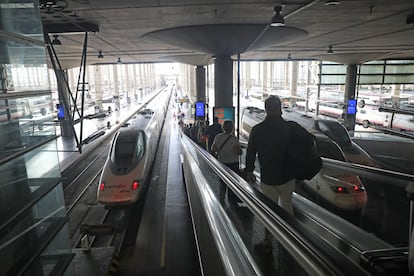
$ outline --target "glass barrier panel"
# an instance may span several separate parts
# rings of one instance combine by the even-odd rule
[[[2,265],[0,268],[0,274],[5,275],[9,273],[15,275],[23,268],[36,253],[39,249],[43,248],[65,223],[66,212],[64,204],[62,187],[59,185],[54,188],[31,208],[27,209],[19,218],[8,225],[2,232],[0,238],[0,257],[2,261]],[[69,237],[63,227],[61,234],[56,236],[56,240],[49,245],[45,252],[62,252],[69,253],[71,249],[69,245]]]

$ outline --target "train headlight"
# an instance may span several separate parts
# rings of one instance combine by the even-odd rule
[[[105,182],[101,182],[99,186],[99,190],[102,191],[104,191],[105,187]]]
[[[135,190],[139,188],[139,184],[138,181],[134,181],[132,184],[132,190]]]
[[[357,192],[361,192],[365,190],[365,188],[361,185],[354,185],[353,188],[354,191]]]
[[[342,193],[346,194],[349,193],[348,189],[346,187],[340,186],[331,186],[331,189],[336,193]]]

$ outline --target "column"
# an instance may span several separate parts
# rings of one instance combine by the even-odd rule
[[[232,80],[233,72],[232,74],[233,68],[233,62],[230,56],[217,56],[214,63],[215,73],[214,75],[215,79],[215,106],[229,107],[233,106],[233,84]]]
[[[347,114],[347,110],[348,110],[347,106],[349,98],[350,99],[355,99],[356,80],[357,78],[357,65],[355,64],[350,64],[347,66],[346,79],[345,87],[344,100],[344,122],[345,126],[349,131],[353,131],[355,128],[355,119],[356,115],[354,114]]]
[[[291,72],[290,89],[290,95],[294,97],[297,96],[297,92],[298,74],[298,61],[291,61],[287,63],[290,63],[291,65]]]
[[[72,126],[69,119],[72,114],[71,115],[72,110],[70,110],[70,105],[69,92],[66,85],[65,84],[65,72],[66,71],[57,69],[55,72],[57,81],[57,87],[59,99],[59,104],[63,104],[64,110],[64,117],[61,121],[60,128],[61,126],[61,136],[64,137],[73,137],[74,135],[72,128]]]
[[[119,69],[118,67],[122,65],[115,64],[113,65],[114,79],[114,93],[113,98],[115,106],[115,110],[118,111],[120,110],[119,86],[120,86],[118,73]]]
[[[196,101],[200,101],[205,102],[206,98],[206,93],[205,89],[206,85],[206,71],[204,66],[197,66],[196,69]]]
[[[126,89],[126,98],[127,104],[129,104],[131,103],[130,96],[131,95],[130,92],[131,88],[129,70],[129,64],[125,64],[127,65],[124,65],[125,69],[125,75],[126,81],[125,79],[126,85],[125,83]]]
[[[101,66],[97,65],[94,66],[94,76],[95,82],[94,80],[95,86],[95,95],[96,103],[95,110],[99,112],[103,110],[103,104],[102,102],[103,98],[103,94],[101,76]]]
[[[400,99],[401,85],[397,84],[393,84],[391,87],[391,94],[392,106],[396,108],[398,108],[400,105]]]
[[[137,69],[136,71],[137,64],[133,64],[133,89],[134,101],[137,101],[138,100],[137,91]]]
[[[268,77],[267,72],[268,72],[267,68],[268,66],[268,62],[264,61],[266,62],[262,62],[263,66],[262,75],[262,85],[263,91],[262,98],[263,100],[268,97],[270,90],[268,86]]]
[[[245,82],[246,93],[245,97],[248,98],[249,96],[249,90],[251,90],[251,63],[249,62],[244,63],[246,64]]]
[[[197,97],[196,86],[195,79],[196,81],[195,71],[192,66],[188,65],[186,66],[188,74],[187,77],[187,81],[188,85],[187,86],[188,90],[187,90],[189,95],[193,102],[195,102]]]
[[[289,87],[289,63],[291,62],[284,62],[285,67],[284,74],[284,85],[283,89],[288,89]]]
[[[270,71],[269,76],[270,90],[277,89],[274,84],[275,83],[275,79],[274,77],[275,73],[274,68],[274,62],[272,61],[268,64],[270,64]]]

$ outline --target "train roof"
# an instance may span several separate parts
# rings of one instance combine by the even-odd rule
[[[154,115],[154,111],[151,109],[143,109],[136,113],[125,125],[125,126],[129,128],[146,129],[146,128],[153,117]]]
[[[259,120],[262,121],[265,119],[266,115],[266,111],[262,109],[256,107],[250,106],[249,107],[245,107],[243,111],[244,115],[251,116],[251,117],[255,117]]]

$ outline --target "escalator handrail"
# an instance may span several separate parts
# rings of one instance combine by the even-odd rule
[[[261,275],[260,270],[256,265],[252,257],[242,241],[240,236],[235,229],[223,208],[218,208],[219,204],[206,179],[194,158],[189,151],[187,147],[192,146],[184,142],[182,147],[184,150],[183,155],[190,168],[197,185],[195,185],[206,217],[219,255],[227,275]]]
[[[256,191],[245,181],[232,171],[229,171],[226,167],[204,150],[199,147],[189,138],[182,134],[184,143],[192,143],[198,154],[203,159],[238,197],[244,202],[249,209],[279,241],[282,245],[301,266],[311,275],[368,275],[366,271],[348,260],[343,260],[341,267],[337,267],[341,262],[335,262],[329,261],[336,257],[343,258],[343,255],[332,256],[336,251],[330,250],[331,256],[326,256],[320,245],[325,243],[317,237],[312,237],[318,241],[311,241],[303,235],[297,230],[298,226],[297,222],[294,218],[289,216],[285,211],[276,205],[262,194]],[[307,231],[302,227],[301,231]],[[316,247],[315,243],[320,243]]]

